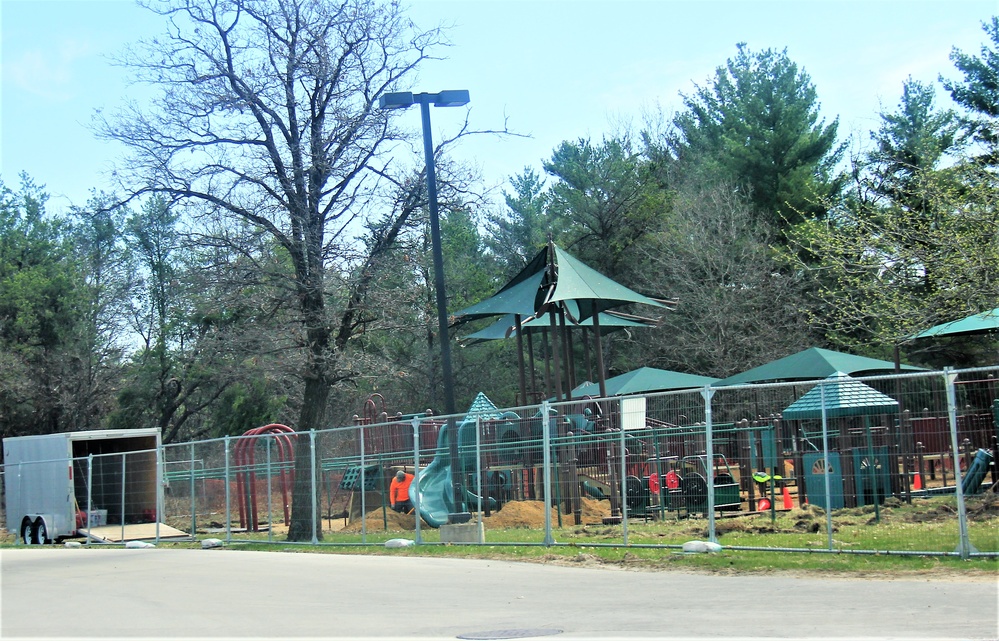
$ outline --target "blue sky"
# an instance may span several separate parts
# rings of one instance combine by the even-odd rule
[[[589,137],[595,140],[625,125],[641,126],[643,115],[660,107],[666,114],[681,108],[679,93],[708,82],[716,67],[735,54],[737,42],[746,42],[752,50],[782,49],[812,76],[826,120],[839,117],[841,136],[853,133],[863,142],[878,123],[878,110],[896,106],[906,77],[936,84],[938,76],[959,77],[948,57],[953,47],[976,54],[986,39],[980,23],[999,13],[998,0],[815,0],[730,2],[710,0],[411,0],[409,14],[419,26],[452,23],[447,59],[424,66],[416,90],[469,89],[472,126],[481,129],[501,128],[505,118],[511,129],[533,136],[529,139],[485,136],[465,141],[454,155],[479,167],[487,184],[499,185],[528,166],[538,169],[561,141]],[[51,193],[50,210],[85,202],[91,189],[105,187],[104,173],[121,152],[114,144],[96,140],[88,127],[95,109],[112,109],[126,97],[142,95],[126,83],[125,71],[112,65],[108,57],[140,36],[156,34],[159,18],[126,0],[0,0],[0,177],[12,186],[24,170]],[[455,130],[462,118],[458,110],[440,109],[433,113],[435,135]],[[419,127],[418,113],[412,112],[413,128]],[[942,93],[940,106],[951,106]]]

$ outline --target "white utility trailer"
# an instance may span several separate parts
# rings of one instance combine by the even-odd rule
[[[160,428],[138,429],[85,431],[17,437],[3,439],[6,522],[9,531],[16,532],[23,543],[47,543],[68,537],[87,535],[94,537],[100,527],[120,526],[124,540],[126,526],[158,523],[163,504],[163,487],[159,458],[161,438]]]

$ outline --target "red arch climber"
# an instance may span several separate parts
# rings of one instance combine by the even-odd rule
[[[294,461],[294,453],[293,438],[298,435],[290,427],[279,424],[271,424],[246,431],[236,444],[234,452],[234,463],[237,469],[236,475],[238,504],[241,528],[257,531],[259,527],[256,496],[255,454],[256,444],[261,441],[263,436],[272,436],[277,446],[285,524],[290,524],[289,503],[289,487],[293,485],[294,475],[293,468],[287,472],[285,463]]]

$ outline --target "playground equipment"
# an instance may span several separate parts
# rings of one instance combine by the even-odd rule
[[[454,514],[482,511],[485,515],[511,500],[541,500],[547,495],[560,515],[578,513],[582,496],[611,501],[609,522],[620,522],[622,504],[631,516],[706,514],[710,505],[719,512],[789,509],[806,502],[829,510],[879,504],[907,489],[898,479],[929,481],[933,494],[954,490],[953,483],[935,483],[931,458],[907,469],[921,471],[913,478],[904,469],[905,437],[914,433],[908,412],[897,414],[898,404],[884,394],[841,375],[826,383],[824,396],[809,390],[781,414],[761,415],[753,419],[733,419],[734,411],[716,414],[712,427],[712,461],[705,457],[707,433],[703,422],[686,418],[684,408],[662,403],[635,420],[635,412],[622,417],[623,403],[615,399],[587,399],[548,405],[548,417],[537,411],[532,417],[498,409],[481,393],[452,431],[445,429],[443,420],[426,415],[416,424],[400,414],[364,440],[366,453],[376,453],[383,468],[411,465],[418,451],[419,500],[414,495],[417,482],[409,489],[424,521],[435,527],[447,523]],[[980,488],[991,471],[993,484],[997,474],[988,452],[978,455],[972,445],[995,437],[992,416],[958,416],[958,435],[963,437],[961,467],[971,472],[964,482],[969,494]],[[550,446],[551,493],[546,495],[543,449]],[[956,458],[949,453],[934,460],[945,476]],[[400,443],[375,451],[369,448],[388,437]],[[929,430],[929,419],[920,419],[923,431]],[[414,430],[419,432],[420,444],[413,443]]]
[[[538,500],[544,497],[542,457],[544,423],[547,419],[553,474],[550,499],[558,507],[559,526],[563,514],[572,514],[579,525],[582,495],[611,502],[608,522],[619,522],[623,503],[632,514],[658,509],[694,514],[707,512],[707,479],[712,479],[717,510],[736,510],[742,504],[737,476],[724,454],[719,453],[709,467],[703,455],[691,454],[662,458],[674,462],[651,479],[649,452],[662,446],[681,452],[700,449],[698,427],[685,428],[650,420],[645,431],[610,429],[616,418],[606,415],[597,401],[583,398],[569,406],[548,407],[548,418],[540,411],[526,419],[511,411],[501,411],[481,392],[453,431],[457,436],[454,449],[450,441],[452,432],[437,418],[434,449],[420,451],[422,460],[427,452],[434,452],[429,463],[417,471],[409,494],[423,521],[434,528],[450,522],[454,515],[481,511],[487,515],[510,500]],[[380,457],[379,465],[389,468],[413,461],[406,443],[387,453],[366,437],[365,453]],[[383,427],[384,434],[402,436],[403,415]],[[645,486],[659,480],[666,489],[662,497]],[[412,419],[404,422],[410,436],[413,432]],[[379,474],[378,470],[371,470],[369,480]],[[366,407],[366,414],[377,414],[376,410]],[[345,489],[346,475],[337,491]],[[376,417],[366,417],[363,425]]]
[[[441,419],[430,419],[429,414],[405,416],[398,414],[389,422],[380,396],[365,403],[365,418],[355,417],[356,425],[372,425],[375,420],[388,421],[365,439],[365,453],[379,460],[365,474],[365,490],[377,492],[384,470],[412,464],[413,419],[417,418],[421,444],[432,434],[436,447],[420,451],[421,460],[432,451],[430,463],[415,472],[416,477],[410,487],[410,498],[424,522],[435,528],[448,523],[458,514],[481,511],[487,514],[502,507],[503,503],[514,498],[541,499],[543,420],[541,412],[530,418],[522,418],[513,411],[501,411],[481,392],[456,427],[456,446],[452,452],[451,433]],[[562,414],[550,409],[550,434],[556,444],[552,459],[559,471],[552,498],[555,503],[565,503],[567,512],[580,510],[578,479],[590,472],[604,478],[615,471],[606,454],[618,446],[619,434],[599,433],[598,412],[582,403],[575,414]],[[354,467],[345,471],[329,501],[331,514],[340,491],[357,492],[360,476]],[[616,501],[615,481],[601,486],[598,496]],[[630,437],[625,441],[637,452],[644,451],[639,441]],[[585,474],[568,471],[577,461],[586,466]],[[431,423],[434,431],[425,431],[424,427]],[[337,516],[348,516],[346,509]]]
[[[979,449],[962,482],[962,492],[967,495],[978,494],[982,491],[982,484],[994,456],[987,450],[983,449]]]
[[[739,510],[742,504],[739,484],[725,456],[716,453],[709,468],[706,455],[695,455],[682,457],[667,456],[649,460],[648,465],[654,470],[643,482],[636,477],[626,478],[626,491],[629,509],[641,510],[646,514],[683,511],[687,514],[702,514],[708,511],[708,478],[712,478],[712,489],[714,493],[714,509],[721,511]]]
[[[242,438],[237,441],[234,452],[234,463],[236,467],[237,499],[241,527],[256,532],[259,528],[257,504],[257,488],[256,477],[258,470],[255,460],[255,451],[258,443],[265,441],[269,435],[277,446],[279,475],[285,524],[290,524],[289,503],[289,487],[293,485],[294,471],[292,466],[294,459],[293,439],[295,432],[290,427],[279,424],[270,424],[246,431],[243,436],[252,438]]]
[[[492,495],[481,496],[468,489],[476,486],[476,471],[482,468],[478,463],[477,453],[481,453],[481,441],[476,447],[476,431],[481,421],[489,421],[498,437],[506,446],[504,453],[507,458],[517,456],[520,417],[515,412],[502,412],[481,392],[473,402],[468,412],[457,428],[457,460],[452,462],[448,429],[439,430],[435,457],[425,469],[417,471],[416,478],[410,487],[410,500],[418,507],[421,517],[429,526],[438,527],[449,522],[449,515],[479,510],[481,503],[487,511],[496,509],[502,504]],[[463,490],[456,496],[453,479],[456,475]],[[489,489],[497,489],[503,482],[494,480]]]

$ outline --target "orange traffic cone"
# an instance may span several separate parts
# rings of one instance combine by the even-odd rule
[[[792,499],[788,487],[784,486],[782,489],[783,503],[783,508],[789,510],[793,508],[793,504]]]
[[[923,485],[921,477],[921,473],[917,472],[914,476],[914,480],[913,487],[914,490],[923,490]]]

